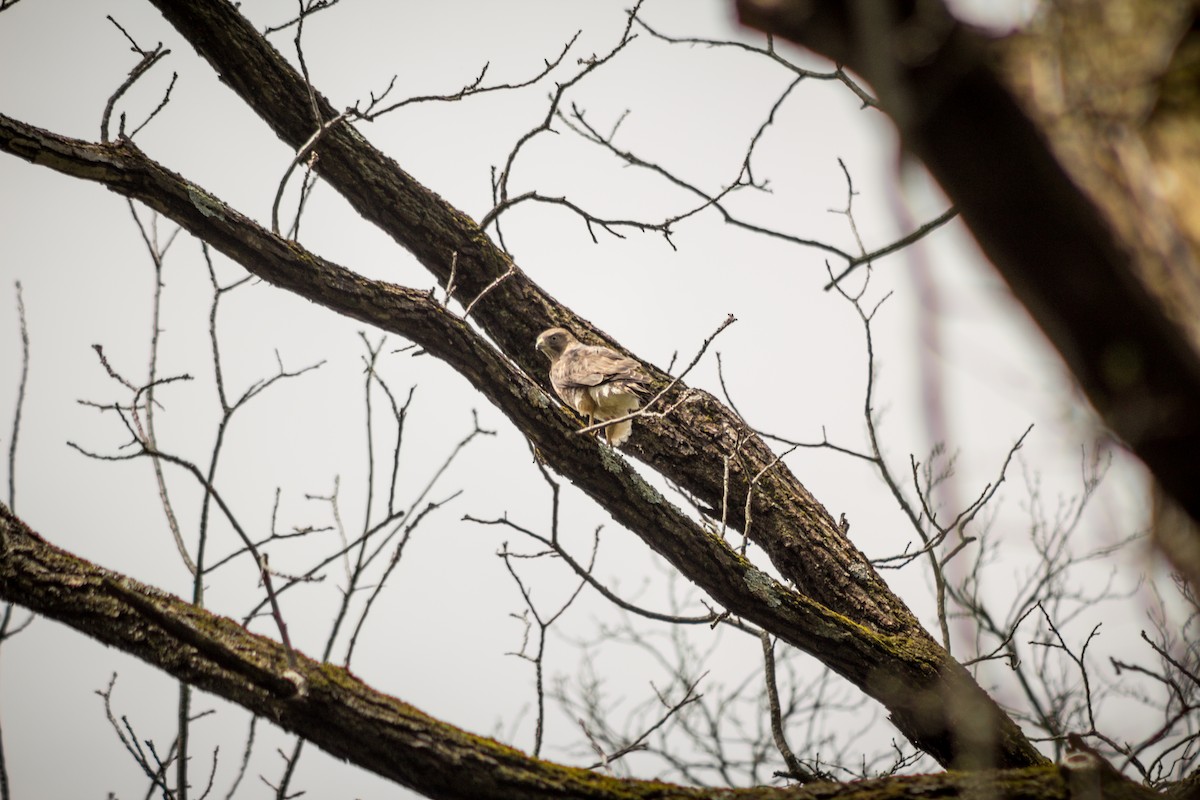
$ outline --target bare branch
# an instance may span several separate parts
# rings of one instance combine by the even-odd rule
[[[516,270],[515,264],[510,264],[509,269],[495,279],[482,290],[466,307],[463,314],[463,319],[465,320],[478,303],[493,290],[503,282],[514,274]]]
[[[294,25],[299,25],[304,19],[321,11],[326,10],[336,5],[340,0],[311,0],[306,7],[302,2],[300,13],[296,16],[285,22],[278,25],[266,27],[263,32],[264,36],[284,30]]]
[[[529,141],[539,134],[550,130],[550,125],[555,116],[565,92],[580,82],[586,76],[613,58],[635,38],[631,33],[631,27],[643,0],[638,0],[629,12],[629,18],[619,43],[603,56],[580,59],[579,63],[583,68],[568,80],[559,84],[550,98],[550,105],[541,123],[521,136],[512,148],[500,173],[494,190],[497,206],[508,199],[508,185],[514,161],[521,150]]]
[[[573,570],[583,580],[613,604],[624,610],[645,618],[667,623],[688,625],[701,624],[711,624],[719,620],[723,616],[713,612],[703,615],[685,617],[652,611],[638,606],[622,599],[606,586],[594,577],[590,569],[577,561],[557,542],[556,538],[547,538],[506,518],[487,520],[474,517],[468,514],[462,519],[481,525],[502,525],[522,533],[547,546]]]
[[[21,284],[17,280],[15,287],[18,315],[18,322],[22,351],[21,367],[8,452],[8,507],[15,509],[16,457],[22,414],[26,393],[30,357],[28,328]]]
[[[129,34],[110,14],[107,19],[120,30],[132,46],[133,50],[141,56],[141,60],[130,71],[126,79],[108,99],[102,117],[100,129],[102,142],[109,142],[109,127],[111,115],[116,102],[134,83],[160,60],[170,53],[170,49],[164,49],[161,42],[152,50],[148,51],[141,48]],[[168,102],[171,89],[176,81],[174,76],[165,96],[158,106],[142,124],[135,129],[134,134],[141,130]]]
[[[703,199],[702,208],[711,207],[717,210],[729,225],[801,246],[816,248],[849,261],[853,257],[841,249],[829,244],[754,224],[735,216],[721,203],[720,199],[739,186],[745,185],[736,180],[729,186],[719,192],[711,193],[703,190],[664,167],[617,147],[606,134],[601,133],[587,121],[582,110],[573,105],[570,118],[559,115],[570,129],[587,140],[608,150],[627,164],[648,170],[662,177],[670,183]]]
[[[588,769],[606,768],[613,762],[630,753],[644,748],[644,743],[649,736],[666,724],[675,714],[688,705],[699,701],[703,696],[695,693],[696,688],[708,673],[703,673],[685,688],[682,699],[668,707],[666,713],[634,740],[612,753],[605,753],[600,747],[595,748],[601,752],[602,760],[589,766]],[[586,733],[588,727],[581,722]],[[665,699],[662,704],[666,705]]]
[[[829,281],[823,288],[828,291],[860,266],[868,265],[885,256],[903,249],[916,242],[943,225],[958,216],[958,209],[951,207],[937,217],[922,225],[910,233],[891,243],[849,259],[846,267]]]
[[[770,720],[773,739],[789,771],[789,776],[802,783],[808,783],[818,780],[817,776],[802,766],[788,745],[783,727],[778,689],[776,684],[774,646],[768,633],[764,630],[760,635],[764,661],[764,678],[767,692]]]
[[[371,101],[366,110],[361,112],[361,119],[372,121],[385,114],[411,104],[434,101],[443,102],[454,102],[469,97],[490,92],[517,89],[530,86],[538,82],[561,64],[567,53],[583,31],[577,31],[566,43],[557,57],[552,60],[545,60],[543,69],[535,75],[525,80],[513,83],[503,83],[484,86],[483,81],[490,65],[485,63],[475,80],[454,93],[446,95],[430,95],[411,97],[379,109],[374,108],[391,91],[395,76],[389,86],[379,97],[371,96]]]
[[[839,81],[848,87],[860,100],[863,108],[878,108],[878,102],[844,71],[840,65],[831,71],[825,72],[810,70],[801,67],[778,54],[771,36],[766,35],[766,47],[760,47],[736,41],[726,40],[718,40],[690,37],[672,37],[652,29],[640,16],[636,21],[644,29],[654,37],[672,44],[701,45],[714,48],[735,48],[767,57],[797,75],[797,80],[810,79],[829,81]]]
[[[286,186],[291,175],[297,166],[316,155],[313,149],[326,134],[337,125],[345,121],[356,113],[353,109],[347,109],[330,119],[320,124],[316,131],[297,150],[279,182],[273,202],[271,215],[272,223],[271,229],[274,234],[280,235],[279,220],[279,209]],[[299,223],[299,213],[293,227],[297,227]]]
[[[225,800],[232,800],[236,793],[246,773],[254,745],[257,724],[259,717],[251,713],[248,733],[240,767],[225,797]]]

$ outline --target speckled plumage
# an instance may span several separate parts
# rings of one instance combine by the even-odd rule
[[[568,405],[590,420],[601,421],[623,417],[640,407],[640,395],[649,386],[649,380],[639,363],[607,347],[583,345],[565,328],[551,328],[538,335],[536,347],[550,359],[549,377],[556,394]],[[608,425],[604,430],[606,439],[613,446],[623,444],[631,435],[632,419]]]

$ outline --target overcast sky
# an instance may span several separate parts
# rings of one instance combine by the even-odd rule
[[[7,453],[20,361],[14,281],[22,284],[33,357],[16,467],[16,512],[56,545],[170,591],[190,594],[190,579],[167,530],[149,461],[97,462],[66,445],[116,455],[128,437],[117,420],[77,401],[126,402],[129,396],[106,375],[91,346],[101,344],[113,366],[138,382],[146,376],[155,274],[124,198],[10,157],[0,161],[0,384],[0,440]],[[505,243],[522,269],[559,299],[648,361],[686,363],[729,313],[739,318],[716,342],[732,397],[753,426],[790,438],[865,448],[862,403],[866,366],[861,322],[847,302],[823,290],[826,253],[731,229],[711,210],[678,224],[673,247],[654,233],[591,237],[580,220],[561,208],[521,206],[503,216]],[[366,627],[352,666],[360,678],[454,724],[531,747],[532,667],[507,653],[521,647],[521,595],[495,554],[503,542],[528,550],[516,533],[460,520],[505,516],[544,530],[550,496],[521,435],[446,365],[403,351],[399,339],[388,345],[380,370],[403,398],[416,385],[402,461],[401,505],[413,501],[474,422],[496,434],[470,442],[428,497],[456,497],[423,524]],[[876,316],[877,400],[886,452],[901,473],[943,436],[959,452],[958,475],[943,498],[949,506],[979,493],[1027,425],[1036,424],[1023,455],[1049,503],[1075,492],[1098,433],[1061,367],[955,221],[920,244],[877,264],[867,298],[872,305],[892,293]],[[173,52],[116,105],[135,125],[158,103],[173,71],[180,74],[169,104],[136,139],[148,154],[264,224],[291,154],[145,2],[27,0],[0,15],[0,112],[59,133],[97,141],[105,102],[137,60],[109,14],[147,49],[160,41]],[[279,486],[279,527],[331,524],[328,503],[305,498],[339,489],[346,527],[362,529],[366,486],[361,326],[266,285],[251,283],[226,296],[220,318],[226,384],[235,394],[284,367],[324,366],[264,393],[233,424],[217,481],[259,537],[268,531]],[[304,48],[314,84],[340,108],[380,92],[395,75],[394,98],[454,92],[488,66],[486,83],[526,81],[582,31],[553,79],[565,80],[585,57],[612,49],[625,25],[624,2],[346,2],[308,22]],[[113,710],[164,751],[173,737],[176,688],[170,680],[53,623],[41,619],[0,651],[0,712],[14,797],[140,797],[146,783],[112,731],[97,695],[117,671]],[[946,210],[946,202],[918,167],[899,158],[890,125],[838,84],[805,80],[790,93],[755,155],[755,172],[773,191],[739,195],[730,206],[759,224],[854,250],[846,216],[847,188],[839,157],[854,179],[855,222],[868,248],[880,246]],[[737,175],[748,142],[793,78],[771,61],[739,50],[667,45],[645,34],[566,97],[606,131],[620,121],[619,143],[715,192]],[[550,81],[526,89],[406,108],[359,129],[418,179],[477,220],[491,208],[490,171],[545,116]],[[160,374],[194,376],[160,391],[159,437],[163,447],[206,463],[218,421],[207,326],[212,291],[197,241],[180,233],[165,261]],[[562,194],[601,215],[659,221],[695,205],[688,194],[620,164],[558,125],[532,142],[514,164],[510,190]],[[854,542],[872,557],[901,551],[912,538],[876,476],[860,462],[826,451],[798,450],[786,462],[830,512],[849,516]],[[423,288],[434,281],[410,256],[360,220],[327,186],[318,185],[306,212],[300,240],[314,252],[369,276]],[[604,524],[597,574],[648,606],[663,607],[674,585],[650,550],[569,488],[564,495],[563,532],[582,554]],[[1139,473],[1119,456],[1081,531],[1089,547],[1116,541],[1138,529]],[[194,774],[206,774],[212,746],[220,744],[217,791],[227,791],[244,747],[247,714],[201,695],[194,706],[219,712],[197,723]],[[759,40],[736,29],[728,3],[648,0],[643,13],[663,34]],[[324,582],[288,596],[283,608],[298,647],[319,656],[344,574],[331,568]],[[309,751],[293,785],[316,796],[395,797],[394,787]],[[577,641],[593,638],[610,611],[587,595],[552,642],[551,672],[570,677],[580,668]],[[613,648],[595,666],[631,704],[648,698],[662,668],[630,648]],[[1026,494],[1018,465],[996,522],[1011,572],[1028,563]],[[251,569],[237,563],[212,577],[208,603],[237,618],[261,596]],[[290,739],[263,724],[243,796],[265,796]],[[756,644],[725,637],[713,659],[714,681],[734,680],[754,663]],[[931,625],[929,581],[915,568],[887,579]],[[168,477],[186,535],[195,536],[199,493],[185,475]],[[272,550],[272,565],[283,572],[306,569],[334,540]],[[295,4],[254,0],[241,6],[260,29],[287,19]],[[560,564],[530,572],[548,607],[567,584]],[[572,720],[555,715],[547,734],[551,745],[580,741]],[[720,394],[713,351],[688,381]],[[1104,643],[1119,648],[1122,621],[1109,613]],[[227,284],[245,273],[218,255],[216,273]],[[222,555],[235,545],[224,526],[211,546]],[[786,55],[815,70],[829,65],[790,49]],[[291,29],[271,41],[294,59]],[[883,746],[894,733],[881,721],[874,735]],[[157,234],[165,242],[174,226],[160,219]],[[586,758],[550,747],[554,759]],[[381,423],[376,447],[391,447]]]

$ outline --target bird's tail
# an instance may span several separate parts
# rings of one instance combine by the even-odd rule
[[[619,446],[628,440],[631,434],[632,428],[632,420],[627,420],[606,426],[605,431],[606,438],[610,445],[615,446]]]

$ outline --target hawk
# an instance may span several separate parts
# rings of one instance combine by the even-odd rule
[[[538,335],[535,347],[550,359],[549,377],[556,394],[569,406],[587,417],[589,422],[615,419],[629,414],[640,406],[640,394],[648,389],[650,381],[638,362],[606,347],[581,344],[572,333],[562,328],[551,328]],[[604,431],[607,442],[613,446],[621,445],[629,438],[632,428],[632,419],[605,426]]]

